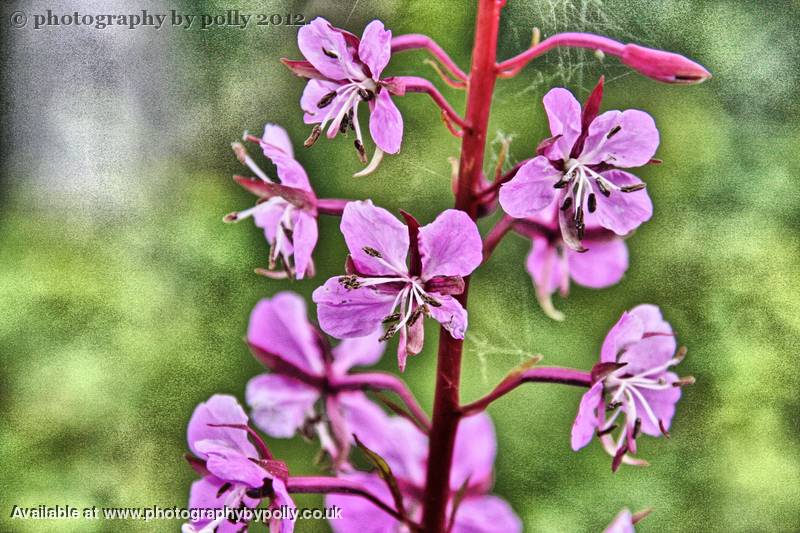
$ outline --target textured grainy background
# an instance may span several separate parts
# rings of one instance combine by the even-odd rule
[[[220,216],[252,201],[227,178],[240,168],[227,147],[246,128],[257,131],[266,120],[285,124],[297,144],[306,134],[297,105],[303,84],[280,68],[278,57],[297,56],[294,27],[197,30],[63,27],[11,29],[11,12],[120,13],[142,10],[216,14],[237,7],[246,12],[322,15],[359,33],[366,22],[378,16],[396,33],[430,33],[465,67],[468,63],[474,9],[471,2],[315,2],[5,1],[0,8],[3,45],[2,200],[0,206],[0,387],[1,521],[3,531],[124,531],[177,530],[179,523],[10,522],[10,505],[184,506],[193,474],[183,462],[185,424],[195,404],[218,391],[242,396],[245,381],[261,370],[241,342],[249,310],[257,300],[287,286],[254,276],[251,268],[264,262],[267,248],[255,227],[221,225]],[[546,35],[569,29],[593,31],[689,54],[712,70],[715,79],[699,87],[668,87],[628,74],[610,57],[601,65],[590,53],[556,52],[498,88],[490,132],[513,135],[513,159],[526,158],[546,130],[540,99],[550,85],[565,85],[583,97],[601,72],[608,76],[606,108],[639,107],[653,114],[661,128],[663,165],[641,169],[656,206],[655,217],[629,240],[632,265],[622,284],[603,292],[575,288],[568,300],[556,302],[569,318],[557,325],[540,314],[522,264],[527,244],[511,237],[475,278],[464,372],[464,398],[476,398],[528,353],[542,353],[550,363],[588,368],[596,358],[602,337],[623,310],[641,302],[659,303],[690,353],[681,370],[699,379],[681,401],[670,441],[643,439],[641,452],[654,466],[609,473],[608,460],[596,444],[577,454],[569,450],[569,428],[579,397],[578,391],[550,386],[529,386],[491,408],[500,439],[496,491],[510,501],[530,531],[599,531],[622,506],[656,508],[641,531],[796,531],[800,529],[799,401],[798,196],[798,11],[797,2],[596,0],[511,0],[503,20],[501,58],[523,49],[535,25]],[[375,176],[351,180],[358,163],[347,141],[323,142],[299,155],[321,196],[371,197],[381,206],[410,208],[424,221],[450,204],[447,156],[456,155],[459,144],[444,132],[428,100],[414,95],[400,100],[407,131],[401,156],[389,158]],[[340,271],[344,250],[335,220],[322,221],[317,278],[291,285],[306,296],[323,278]],[[430,328],[428,349],[408,365],[407,378],[427,408],[431,402],[435,330]],[[295,473],[312,473],[313,443],[270,442]],[[393,59],[389,73],[431,75],[418,53]],[[458,107],[463,95],[444,90]],[[298,530],[326,530],[309,522]],[[396,368],[390,356],[380,366]]]

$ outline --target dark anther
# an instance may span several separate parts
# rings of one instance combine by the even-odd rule
[[[608,139],[609,139],[615,135],[621,130],[621,126],[617,125],[611,130],[609,132],[606,137]]]
[[[612,411],[614,410],[622,405],[622,402],[615,402],[607,405],[606,408],[607,411]]]
[[[579,241],[583,240],[584,236],[585,228],[585,224],[581,221],[576,221],[576,228],[577,238]],[[582,215],[581,218],[582,220]]]
[[[351,290],[361,287],[361,284],[358,279],[356,275],[349,275],[347,276],[342,276],[338,278],[339,283],[343,285],[346,289]]]
[[[553,186],[553,188],[557,189],[561,189],[566,187],[569,183],[569,180],[562,176]]]
[[[427,294],[422,294],[421,297],[424,302],[432,306],[437,308],[442,306],[442,303]]]
[[[394,313],[389,315],[385,317],[382,321],[383,324],[399,321],[401,317],[401,315],[398,311]]]
[[[220,498],[223,493],[226,492],[230,487],[231,489],[231,484],[229,483],[223,483],[225,484],[221,485],[217,493],[217,498]]]
[[[339,57],[335,52],[328,50],[323,47],[322,48],[322,52],[328,57],[334,59],[338,59]]]
[[[622,192],[628,193],[633,192],[644,189],[647,185],[644,183],[639,183],[637,184],[628,186],[624,186],[620,188]]]
[[[582,224],[584,221],[584,214],[583,207],[581,206],[577,206],[575,212],[574,219],[577,225],[578,224]]]
[[[342,118],[342,119],[339,125],[339,132],[340,134],[344,134],[346,133],[350,123],[351,115],[349,114],[345,114]]]
[[[368,161],[366,153],[363,145],[361,141],[355,138],[354,145],[358,153],[359,159],[362,164],[366,164]]]
[[[600,191],[605,197],[609,197],[610,196],[611,192],[605,185],[602,179],[596,178],[596,183]]]
[[[571,207],[572,203],[572,197],[567,197],[562,204],[560,209],[563,211],[566,211]]]
[[[408,324],[409,327],[414,325],[414,324],[419,318],[423,313],[424,309],[422,306],[417,306],[412,312],[411,316],[409,317]]]
[[[363,252],[372,257],[381,258],[383,258],[382,257],[381,253],[373,248],[367,246],[362,248]]]
[[[575,183],[572,190],[573,194],[577,194],[577,192],[581,182],[580,180],[575,180]]]
[[[379,340],[384,342],[389,340],[396,332],[396,328],[394,327],[389,327],[385,333]]]
[[[637,439],[639,436],[641,431],[642,419],[637,417],[634,424],[633,433],[633,439]]]
[[[596,200],[596,196],[594,193],[590,193],[588,197],[588,209],[589,213],[594,213],[596,210],[597,204]]]
[[[670,438],[670,434],[666,428],[663,420],[659,419],[658,424],[659,422],[659,428],[664,437],[668,439]]]
[[[362,100],[367,102],[373,99],[375,95],[372,91],[366,89],[360,88],[359,90],[358,88],[358,93]]]
[[[315,125],[312,130],[308,138],[304,142],[304,147],[308,148],[312,146],[316,142],[320,136],[322,130],[320,125]]]
[[[331,91],[321,98],[317,103],[317,107],[321,109],[326,107],[331,104],[337,93],[335,91]]]
[[[612,425],[606,428],[601,430],[599,428],[596,432],[597,437],[601,437],[614,431],[618,426],[617,424],[612,424]]]

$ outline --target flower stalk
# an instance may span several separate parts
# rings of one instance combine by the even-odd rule
[[[504,0],[479,0],[466,112],[466,123],[464,127],[458,180],[456,186],[456,208],[464,211],[473,219],[477,218],[480,205],[479,199],[475,197],[476,186],[482,178],[482,173],[489,115],[496,78],[495,66],[500,14]],[[443,328],[440,333],[433,414],[430,438],[422,527],[425,532],[441,533],[446,530],[446,516],[450,493],[450,475],[456,432],[461,414],[459,390],[463,340],[454,339]],[[464,291],[455,298],[466,308],[469,280],[466,276]]]

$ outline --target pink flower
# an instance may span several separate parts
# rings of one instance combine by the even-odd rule
[[[629,509],[625,508],[620,512],[604,531],[604,533],[634,533],[635,531],[633,520],[633,516]]]
[[[237,142],[233,146],[238,158],[256,174],[257,178],[234,177],[243,186],[261,198],[254,208],[226,215],[225,221],[234,222],[253,217],[257,226],[263,228],[266,239],[270,246],[268,270],[259,270],[260,273],[276,279],[290,277],[301,279],[314,273],[312,254],[318,239],[317,216],[317,199],[311,187],[306,172],[294,156],[291,142],[285,129],[273,124],[266,124],[262,139],[245,135],[246,139],[258,142],[264,153],[275,165],[280,184],[276,183],[265,174],[247,154],[243,146]]]
[[[189,508],[194,509],[257,507],[265,495],[271,497],[271,507],[295,507],[286,489],[287,472],[285,465],[266,456],[266,448],[261,441],[262,453],[248,439],[248,418],[234,397],[226,395],[214,395],[207,401],[197,406],[189,422],[187,434],[189,447],[196,457],[190,459],[190,464],[204,476],[193,484],[190,493]],[[246,527],[246,523],[235,523],[222,516],[216,519],[207,518],[182,526],[183,533],[208,532],[237,532]],[[272,532],[291,533],[294,528],[293,522],[288,519],[271,522],[270,527]]]
[[[404,94],[402,84],[392,79],[381,79],[381,74],[390,60],[392,33],[378,20],[371,21],[365,28],[361,39],[344,30],[333,27],[325,18],[317,17],[298,31],[298,45],[306,61],[295,61],[283,60],[284,64],[298,75],[309,79],[301,99],[305,123],[316,125],[305,145],[312,145],[327,126],[327,136],[331,138],[350,129],[355,131],[355,147],[362,162],[366,163],[366,156],[358,113],[359,103],[366,102],[370,111],[369,131],[378,148],[376,159],[380,158],[383,152],[394,154],[399,152],[403,133],[403,121],[399,111],[392,100],[390,94]]]
[[[450,480],[452,507],[455,494],[464,486],[464,496],[456,511],[451,533],[516,533],[522,530],[521,522],[507,502],[499,497],[488,494],[493,484],[493,466],[496,453],[496,439],[493,425],[488,415],[482,413],[462,420],[457,431]],[[376,407],[369,420],[363,420],[359,427],[364,429],[357,435],[364,445],[385,459],[391,468],[402,493],[404,506],[411,519],[419,521],[422,510],[421,497],[424,491],[428,443],[428,438],[406,419],[388,416]],[[337,494],[326,496],[326,505],[342,507],[342,518],[330,523],[334,533],[349,533],[355,531],[366,533],[386,533],[407,531],[402,524],[367,500],[359,497]],[[391,507],[395,504],[386,484],[375,474],[353,473],[343,476],[356,480]]]
[[[542,309],[549,317],[559,321],[564,319],[563,313],[554,308],[551,297],[558,290],[562,297],[567,297],[571,280],[582,286],[596,289],[609,287],[620,281],[628,267],[628,250],[622,238],[591,221],[587,223],[583,242],[589,250],[580,253],[565,245],[558,226],[556,205],[545,210],[525,219],[516,220],[515,227],[517,232],[530,238],[532,242],[532,247],[526,261],[526,267],[535,286],[537,298]]]
[[[323,330],[337,338],[357,337],[371,333],[382,324],[389,324],[384,341],[399,332],[398,360],[401,369],[405,367],[406,356],[421,352],[423,344],[423,315],[430,316],[440,323],[454,339],[462,339],[467,326],[467,312],[452,295],[463,293],[463,277],[468,275],[482,262],[482,241],[476,225],[463,211],[446,210],[431,223],[422,227],[409,215],[404,213],[408,226],[400,222],[386,210],[375,206],[369,200],[346,204],[340,226],[351,255],[347,275],[330,278],[325,284],[314,291],[313,299],[318,305],[318,317]]]
[[[623,315],[607,335],[601,350],[600,362],[593,368],[592,375],[595,382],[582,398],[572,430],[571,445],[576,451],[586,446],[595,434],[600,437],[606,451],[613,456],[612,470],[616,471],[621,462],[643,465],[647,463],[628,456],[636,453],[636,440],[640,432],[655,437],[662,435],[669,436],[668,431],[681,393],[680,386],[693,383],[693,378],[680,378],[668,369],[682,360],[685,354],[683,350],[676,352],[676,341],[671,326],[664,320],[658,307],[647,304],[638,306]],[[616,440],[610,434],[620,427]]]
[[[619,169],[644,165],[650,162],[659,144],[659,133],[651,116],[640,110],[610,111],[598,115],[603,83],[602,79],[582,109],[570,91],[560,88],[553,89],[544,96],[544,106],[548,116],[552,137],[542,142],[537,150],[538,155],[523,165],[512,180],[500,187],[499,202],[509,215],[519,218],[531,216],[554,203],[559,206],[559,221],[564,241],[575,250],[583,251],[582,241],[587,225],[594,223],[622,236],[629,233],[652,216],[652,205],[644,184],[638,177]]]
[[[256,426],[272,437],[287,438],[294,436],[300,428],[318,434],[324,449],[336,460],[346,459],[352,432],[348,422],[349,412],[369,408],[363,406],[370,403],[363,392],[337,390],[336,385],[353,366],[376,364],[383,354],[386,346],[378,340],[383,331],[378,330],[365,337],[346,339],[332,349],[325,338],[308,320],[304,301],[297,293],[281,292],[269,299],[262,299],[252,311],[248,328],[247,339],[256,357],[273,371],[251,379],[247,385],[246,396]],[[325,402],[327,416],[334,435],[329,434],[328,427],[315,411],[315,406],[322,398]]]

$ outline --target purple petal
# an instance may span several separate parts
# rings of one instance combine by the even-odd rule
[[[360,496],[339,494],[328,494],[325,499],[326,507],[338,507],[342,509],[342,518],[328,522],[334,533],[386,533],[396,531],[400,524],[387,513],[368,500]],[[387,486],[377,475],[359,474],[352,474],[345,477],[357,482],[389,506],[394,506],[391,494]]]
[[[271,477],[267,472],[251,460],[250,457],[257,458],[257,454],[253,456],[244,455],[238,450],[232,448],[222,441],[208,440],[201,440],[196,443],[197,448],[206,458],[206,467],[213,475],[222,480],[246,485],[251,488],[257,488],[263,486],[263,479]]]
[[[470,486],[477,485],[488,489],[491,484],[497,445],[494,426],[490,417],[485,412],[463,419],[460,423],[457,430],[450,480],[451,489],[458,490],[468,478]]]
[[[559,288],[568,284],[568,272],[562,259],[559,255],[555,247],[550,244],[546,238],[542,237],[534,237],[532,241],[533,245],[526,261],[526,268],[533,280],[535,286],[545,294],[551,294]]]
[[[396,106],[387,90],[382,90],[377,94],[375,98],[370,104],[371,110],[369,124],[370,134],[375,143],[384,153],[395,154],[400,151],[403,132],[403,120],[399,110]]]
[[[636,388],[646,400],[657,419],[662,421],[665,430],[669,430],[672,419],[675,413],[676,405],[682,395],[680,387],[672,387],[662,390],[650,390],[642,388]],[[641,400],[635,396],[637,404],[637,413],[641,413],[642,423],[642,431],[646,434],[657,437],[662,434],[659,426],[651,421],[649,416],[645,415],[641,405]],[[663,376],[667,383],[671,383],[679,379],[675,373],[667,372]]]
[[[629,311],[630,314],[637,317],[642,321],[645,333],[661,333],[674,334],[671,325],[663,319],[663,316],[658,306],[651,304],[640,304]]]
[[[285,290],[275,295],[270,299],[261,299],[253,310],[250,317],[247,336],[248,341],[263,350],[277,356],[309,373],[319,375],[323,373],[324,369],[321,350],[313,327],[308,321],[305,301],[299,295]]]
[[[298,188],[311,192],[308,177],[303,167],[294,158],[293,150],[287,132],[279,126],[272,124],[267,124],[260,145],[264,154],[276,165],[277,173],[282,185]]]
[[[384,353],[386,348],[386,343],[379,340],[383,335],[383,328],[377,328],[373,333],[360,337],[347,338],[343,340],[332,350],[333,358],[332,369],[339,374],[346,374],[353,366],[370,366],[375,364],[380,360]]]
[[[225,443],[251,457],[257,457],[255,447],[249,442],[246,431],[234,428],[212,427],[208,424],[248,424],[248,418],[243,409],[233,396],[217,394],[197,406],[194,411],[187,428],[187,439],[190,450],[199,457],[206,458],[196,447],[196,443],[206,440],[212,440]]]
[[[628,253],[627,248],[623,240],[615,238],[607,241],[583,241],[589,251],[582,253],[567,251],[567,258],[570,276],[577,283],[583,286],[593,288],[604,288],[615,284],[620,281],[628,267]]]
[[[264,230],[265,237],[268,243],[274,243],[278,227],[288,205],[286,201],[281,198],[275,197],[266,201],[271,205],[268,207],[261,207],[255,214],[253,218],[256,226]]]
[[[651,218],[653,210],[651,201],[645,189],[630,192],[614,191],[607,197],[603,196],[594,180],[592,186],[597,199],[597,211],[591,217],[595,218],[600,225],[615,232],[619,235],[626,235]],[[642,183],[636,176],[620,170],[610,170],[600,174],[618,187],[630,186]]]
[[[522,523],[509,504],[502,498],[491,495],[484,496],[469,496],[462,501],[456,513],[452,533],[522,533]]]
[[[317,219],[313,216],[304,211],[297,211],[294,215],[293,241],[294,261],[297,279],[303,279],[309,267],[312,254],[318,239],[318,234]]]
[[[280,126],[275,124],[267,123],[265,126],[263,135],[261,141],[274,149],[280,150],[284,154],[292,158],[295,158],[291,141],[285,129]]]
[[[624,168],[641,166],[649,162],[654,155],[659,144],[659,134],[652,116],[640,110],[627,110],[625,111],[609,111],[600,115],[591,123],[580,159],[585,164],[596,164],[605,162],[614,166]]]
[[[340,227],[358,271],[362,273],[383,276],[397,276],[398,272],[407,272],[406,259],[409,246],[409,238],[406,226],[384,209],[373,205],[372,200],[350,202],[345,206]],[[389,268],[365,252],[363,248],[369,248],[379,253],[383,261],[389,263],[394,268]],[[371,329],[363,334],[370,333]]]
[[[373,79],[378,80],[383,70],[389,62],[391,54],[391,46],[392,32],[385,29],[383,23],[378,20],[374,20],[365,27],[359,46],[358,51],[359,59],[369,67]]]
[[[337,338],[363,337],[375,331],[381,324],[384,318],[391,314],[396,293],[378,291],[373,287],[367,287],[355,289],[349,289],[343,286],[338,277],[328,279],[325,284],[314,291],[312,298],[318,307],[318,318],[321,328],[330,335]]]
[[[207,476],[192,483],[188,505],[188,509],[220,509],[227,505],[231,507],[238,507],[239,501],[229,501],[231,494],[231,488],[220,494],[220,490],[226,482],[213,476]],[[239,532],[247,524],[243,523],[234,524],[225,520],[215,529],[219,533],[230,533]],[[254,508],[258,506],[259,500],[244,496],[240,499],[247,507]],[[205,518],[191,523],[195,530],[198,531],[211,522],[211,519]]]
[[[532,215],[550,205],[556,196],[557,191],[553,186],[561,176],[561,172],[553,167],[545,157],[538,156],[523,165],[512,180],[503,185],[500,190],[499,197],[500,204],[506,212],[513,217],[522,218]]]
[[[395,476],[418,485],[424,484],[426,459],[428,448],[428,439],[414,424],[405,418],[386,414],[382,409],[360,392],[354,393],[340,393],[339,398],[351,433],[355,433],[366,446],[377,453],[387,461]]]
[[[276,438],[291,438],[303,424],[319,397],[319,390],[291,377],[275,374],[263,374],[253,378],[248,382],[246,390],[246,400],[251,409],[251,415],[256,426],[269,435]]]
[[[422,265],[422,279],[427,280],[437,276],[466,276],[472,273],[482,262],[482,239],[475,223],[464,211],[449,209],[438,215],[434,221],[420,228],[419,233],[419,243]]]
[[[544,96],[543,101],[547,115],[552,136],[562,135],[554,144],[547,149],[546,155],[550,158],[568,160],[570,152],[581,131],[581,106],[569,90],[562,88],[554,88]]]
[[[605,337],[601,350],[600,362],[617,362],[618,355],[632,344],[640,340],[644,333],[644,329],[642,321],[637,317],[627,312],[625,312]]]
[[[634,533],[635,531],[632,520],[632,513],[627,509],[623,509],[615,518],[604,531],[604,533]]]
[[[274,492],[274,496],[270,505],[270,509],[280,509],[285,513],[287,510],[296,509],[296,506],[289,494],[285,484],[281,479],[276,478],[272,480],[272,488]],[[295,521],[288,517],[279,519],[273,518],[270,521],[270,533],[292,533],[294,530]]]
[[[626,367],[626,373],[637,374],[660,366],[668,362],[674,355],[677,347],[675,336],[671,335],[666,335],[648,336],[628,346],[625,351],[619,359],[620,362],[628,363]]]
[[[429,294],[442,304],[440,307],[428,306],[432,317],[442,325],[450,334],[454,339],[463,339],[467,327],[468,319],[467,312],[457,300],[451,296],[447,296],[436,293]]]
[[[571,436],[571,445],[573,450],[577,451],[587,445],[591,440],[598,425],[598,419],[596,411],[602,402],[602,382],[598,381],[584,394],[579,405],[578,413],[572,427]]]
[[[317,70],[328,78],[334,80],[342,80],[350,78],[356,73],[360,72],[360,67],[355,63],[353,55],[354,51],[348,48],[344,35],[323,18],[317,17],[308,24],[300,28],[298,35],[298,46],[303,55]]]
[[[329,105],[323,108],[319,108],[318,103],[331,92],[335,92],[341,85],[333,82],[313,79],[308,81],[303,93],[300,101],[301,107],[304,112],[304,123],[309,124],[322,123],[326,116],[335,116],[347,100],[347,96],[336,96]]]

